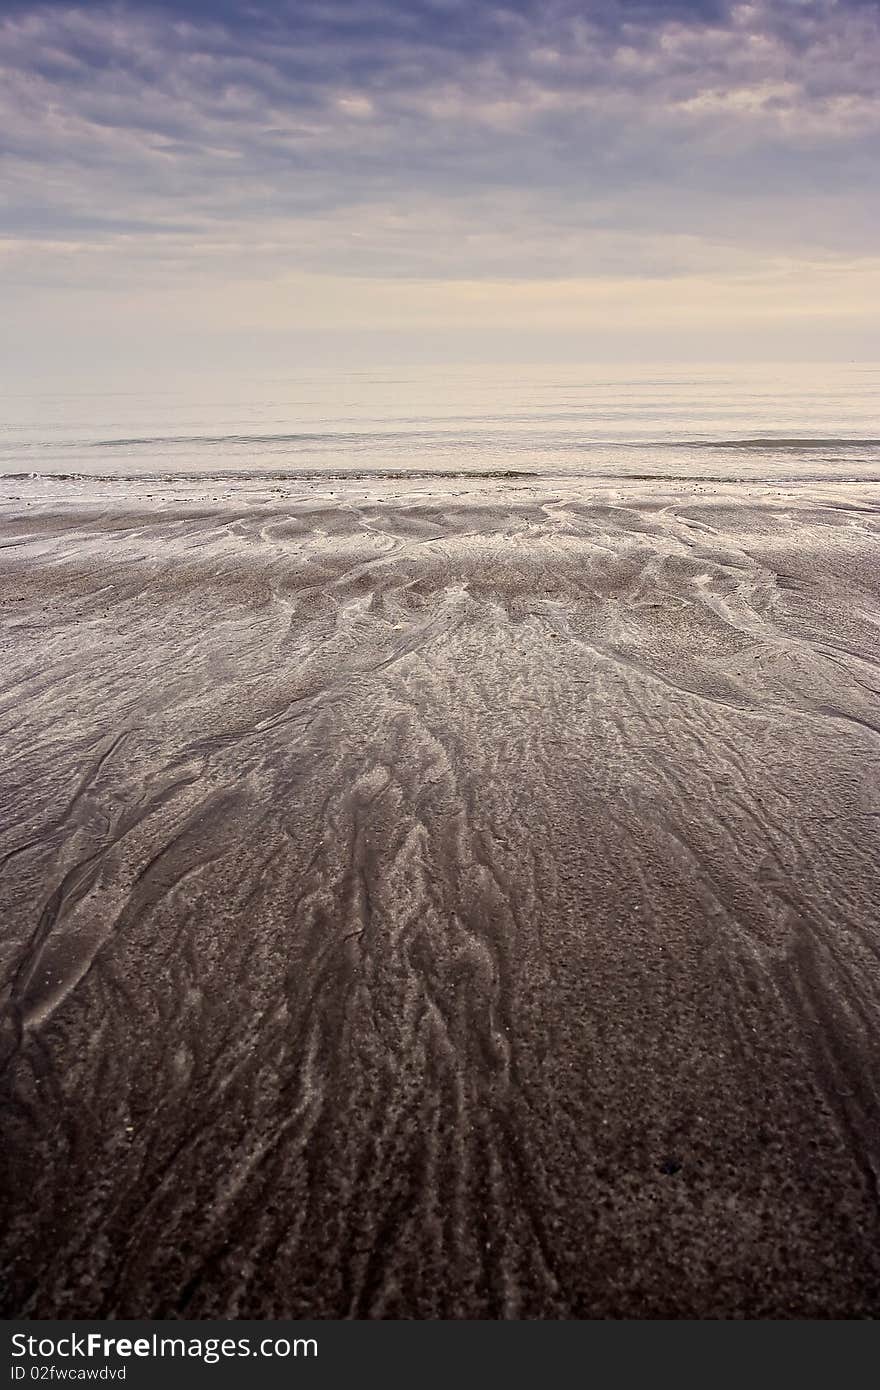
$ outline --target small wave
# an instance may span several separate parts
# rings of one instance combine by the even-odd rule
[[[16,457],[28,457],[41,452],[56,456],[60,453],[165,450],[262,450],[279,453],[326,453],[335,449],[360,454],[385,445],[397,452],[402,447],[446,451],[456,450],[469,455],[495,445],[519,454],[536,451],[568,455],[599,451],[613,453],[688,450],[781,453],[802,453],[838,451],[849,457],[852,451],[880,449],[880,437],[844,437],[760,436],[717,439],[672,437],[654,438],[598,438],[587,435],[535,431],[516,434],[497,428],[487,428],[476,438],[448,430],[329,431],[244,434],[130,436],[99,439],[20,441],[4,457],[10,462]]]
[[[770,475],[724,473],[611,470],[544,471],[509,469],[482,470],[454,469],[354,469],[350,470],[298,470],[294,471],[234,470],[221,472],[179,471],[99,474],[88,472],[0,472],[0,483],[81,483],[106,486],[133,486],[187,485],[204,488],[217,485],[255,488],[300,484],[459,481],[540,481],[544,484],[574,482],[581,484],[610,485],[630,483],[711,484],[723,486],[777,487],[800,486],[833,482],[835,486],[880,485],[880,474],[836,474],[833,478],[824,473],[789,472]]]
[[[0,473],[0,481],[33,481],[111,483],[257,483],[457,479],[500,480],[522,478],[531,479],[545,476],[538,472],[512,469],[498,470],[401,469],[397,470],[306,470],[268,471],[263,469],[256,471],[235,470],[209,473],[199,471],[149,472],[102,474],[75,472],[28,472]]]
[[[414,441],[450,438],[448,431],[339,431],[253,434],[187,435],[117,438],[89,441],[87,446],[96,449],[107,449],[132,447],[171,446],[215,447],[222,446],[266,446],[284,444],[318,444],[329,443],[341,445],[359,443],[378,443],[403,440]],[[482,441],[455,438],[456,447],[480,446]]]
[[[783,437],[765,436],[761,437],[705,441],[688,441],[687,447],[698,447],[712,449],[725,449],[760,450],[773,449],[791,451],[803,451],[835,448],[873,448],[880,447],[880,438],[839,437]]]

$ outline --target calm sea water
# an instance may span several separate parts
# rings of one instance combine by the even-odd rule
[[[157,389],[0,395],[0,473],[11,475],[84,475],[104,478],[250,475],[530,472],[566,476],[797,480],[880,481],[880,364],[647,368],[595,366],[399,369],[351,372],[301,371],[269,379],[194,378]]]

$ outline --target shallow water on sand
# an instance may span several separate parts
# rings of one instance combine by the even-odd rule
[[[745,450],[752,481],[575,478],[522,463],[535,477],[444,476],[432,452],[408,448],[409,477],[347,476],[344,450],[323,477],[231,476],[220,444],[197,477],[171,477],[159,447],[150,479],[19,478],[0,480],[0,612],[3,616],[3,825],[0,829],[0,1079],[6,1174],[0,1258],[5,1313],[41,1316],[860,1316],[880,1313],[880,659],[880,491],[854,474],[810,482],[813,450],[798,450],[794,483],[772,449]]]

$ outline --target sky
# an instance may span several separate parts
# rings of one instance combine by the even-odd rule
[[[0,2],[0,288],[5,326],[0,361],[6,374],[35,378],[44,373],[281,365],[289,361],[501,360],[879,359],[880,249],[880,3],[876,0],[560,0],[253,0],[123,0],[123,4]]]

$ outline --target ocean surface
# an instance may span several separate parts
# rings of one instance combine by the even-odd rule
[[[55,475],[96,478],[271,477],[527,473],[584,478],[730,481],[880,481],[880,422],[877,417],[880,363],[660,367],[571,366],[388,369],[371,371],[301,370],[270,378],[201,376],[137,389],[0,395],[0,475]]]

